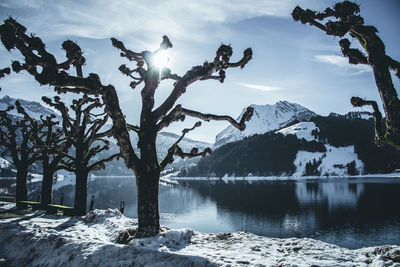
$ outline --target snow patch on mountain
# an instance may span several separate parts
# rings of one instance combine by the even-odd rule
[[[363,162],[359,159],[357,155],[354,151],[354,147],[353,145],[345,147],[336,147],[326,144],[325,145],[327,152],[318,152],[298,151],[294,164],[296,166],[296,170],[293,176],[300,176],[304,175],[305,171],[306,163],[315,161],[317,162],[321,160],[322,161],[318,168],[322,176],[323,175],[327,174],[330,175],[347,175],[347,170],[346,165],[353,161],[355,161],[358,172],[362,173],[364,166]]]
[[[173,133],[167,132],[160,132],[157,136],[156,145],[157,143],[157,149],[159,153],[160,154],[165,156],[168,151],[168,149],[181,137],[178,135]],[[185,153],[186,152],[190,152],[190,151],[193,147],[197,147],[201,150],[206,148],[207,147],[212,147],[212,144],[200,141],[193,140],[189,138],[185,137],[180,141],[179,145]]]
[[[358,157],[354,150],[354,146],[353,145],[345,147],[335,147],[325,143],[326,152],[310,152],[301,150],[297,152],[294,164],[296,166],[296,170],[293,176],[301,176],[305,174],[305,169],[308,162],[321,162],[318,169],[322,175],[328,174],[329,175],[347,175],[347,169],[346,165],[353,161],[356,163],[356,169],[361,174],[365,166],[363,163]],[[277,133],[281,133],[285,135],[289,134],[296,135],[299,140],[303,138],[308,141],[319,141],[312,135],[312,131],[319,131],[319,129],[314,122],[301,122],[288,127],[287,127],[276,132]]]
[[[0,158],[0,168],[4,169],[9,168],[10,168],[12,164],[8,161],[5,159],[1,157]]]
[[[226,128],[216,136],[215,146],[221,146],[227,143],[237,141],[249,136],[257,134],[263,134],[267,132],[279,129],[296,120],[301,121],[306,121],[317,114],[298,104],[285,101],[280,101],[273,105],[251,105],[254,109],[254,113],[250,121],[246,122],[246,126],[245,130],[241,131],[238,130],[231,125]],[[244,109],[238,119],[240,119],[246,109]]]
[[[24,100],[22,99],[15,99],[10,97],[6,95],[2,98],[0,98],[0,109],[5,110],[8,106],[12,106],[11,105],[15,107],[15,101],[18,100],[24,108],[28,115],[33,118],[37,120],[40,119],[41,114],[42,115],[46,117],[46,116],[55,115],[61,120],[61,119],[57,114],[56,112],[49,108],[44,107],[44,106],[37,102]],[[14,116],[21,117],[23,116],[21,114],[17,112],[16,108],[15,108],[9,112],[9,114]]]
[[[314,122],[301,122],[299,123],[298,123],[280,130],[276,131],[276,133],[280,133],[286,136],[287,135],[289,134],[296,135],[298,139],[304,139],[308,141],[312,141],[317,139],[312,135],[312,131],[317,130],[318,128],[315,124]]]

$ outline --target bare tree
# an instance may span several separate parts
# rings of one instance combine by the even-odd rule
[[[26,113],[24,109],[20,109],[19,111],[34,129],[32,138],[35,140],[35,148],[38,153],[41,154],[41,160],[43,171],[43,176],[41,194],[41,205],[44,207],[52,203],[52,188],[54,175],[56,172],[64,167],[60,163],[64,157],[63,153],[67,153],[72,143],[66,138],[64,138],[64,134],[61,128],[56,126],[60,123],[52,120],[56,118],[55,114],[47,117],[41,116],[39,121],[32,118]]]
[[[30,121],[24,118],[18,118],[12,119],[9,112],[14,109],[14,106],[10,106],[5,110],[0,110],[0,142],[4,149],[1,155],[10,155],[17,170],[16,181],[16,200],[18,208],[22,208],[25,206],[19,202],[27,200],[28,192],[27,179],[29,168],[33,163],[41,159],[42,155],[39,151],[36,150],[33,137],[35,134],[36,129],[32,125]],[[18,100],[15,104],[19,113],[23,113],[24,111]]]
[[[66,141],[74,147],[74,153],[69,153],[65,151],[65,147],[57,148],[53,147],[51,151],[57,155],[56,157],[62,161],[56,167],[75,173],[76,177],[75,198],[74,205],[75,211],[78,215],[82,215],[86,214],[87,200],[88,174],[93,170],[97,170],[105,168],[104,162],[110,161],[119,156],[119,154],[114,154],[108,157],[98,160],[93,159],[101,152],[109,149],[109,141],[104,137],[111,136],[111,130],[99,132],[108,120],[108,115],[102,113],[94,114],[92,110],[101,109],[105,105],[101,103],[99,98],[91,98],[86,95],[77,100],[74,100],[70,107],[74,117],[70,116],[69,110],[65,104],[61,100],[58,96],[54,97],[54,101],[46,97],[42,97],[43,101],[61,112],[63,120],[62,127],[62,131],[65,136]]]
[[[375,133],[377,143],[387,143],[400,149],[400,102],[392,81],[390,70],[395,71],[398,78],[400,78],[400,63],[386,54],[384,44],[377,34],[378,30],[373,26],[364,25],[364,20],[360,14],[360,9],[358,4],[348,1],[344,1],[336,4],[331,8],[327,8],[324,12],[318,12],[308,9],[305,10],[298,6],[292,11],[292,16],[295,21],[299,21],[304,24],[307,23],[318,28],[323,31],[328,35],[343,37],[348,34],[352,37],[357,39],[363,48],[366,54],[358,49],[350,48],[350,41],[346,38],[341,39],[339,42],[343,55],[348,58],[350,64],[361,64],[370,65],[373,71],[376,83],[382,102],[386,119],[386,132],[384,132],[382,124],[382,115],[376,102],[377,101],[365,100],[359,97],[352,97],[351,102],[353,106],[359,107],[367,105],[371,105],[374,111]],[[328,18],[333,19],[325,22]]]
[[[120,148],[121,155],[127,167],[133,171],[136,177],[136,182],[138,193],[138,229],[135,236],[140,237],[152,236],[158,234],[160,229],[159,221],[158,192],[160,173],[167,165],[173,161],[173,156],[188,157],[203,156],[212,151],[208,148],[202,151],[194,147],[190,152],[183,152],[179,144],[185,134],[201,124],[197,122],[193,128],[184,130],[181,136],[168,151],[167,155],[160,163],[157,157],[156,148],[156,139],[158,132],[176,121],[183,121],[188,116],[207,121],[214,120],[226,120],[239,130],[245,130],[245,122],[249,120],[253,113],[253,107],[248,107],[239,122],[230,117],[204,113],[184,108],[176,103],[180,96],[185,93],[187,88],[196,81],[210,80],[224,81],[226,69],[239,67],[243,68],[252,57],[252,50],[249,48],[245,50],[242,59],[236,62],[230,62],[233,52],[231,47],[223,44],[219,47],[213,60],[194,67],[182,76],[173,73],[167,68],[159,69],[154,63],[154,55],[173,46],[167,36],[164,36],[160,48],[153,52],[148,51],[136,52],[126,49],[122,42],[112,38],[112,44],[121,51],[121,56],[136,64],[134,70],[122,64],[120,71],[133,79],[130,85],[133,89],[139,85],[143,85],[141,92],[142,107],[139,126],[127,124],[123,113],[120,107],[116,89],[111,85],[103,85],[97,74],[90,74],[86,77],[70,75],[65,71],[79,59],[81,54],[77,53],[80,49],[71,50],[69,46],[63,46],[67,53],[67,61],[58,64],[55,57],[46,51],[45,46],[39,37],[25,35],[26,28],[9,17],[0,28],[0,36],[5,47],[9,50],[15,48],[21,52],[25,59],[23,64],[15,61],[12,65],[14,71],[27,70],[41,84],[54,85],[57,92],[62,93],[68,92],[101,95],[106,106],[106,111],[113,122],[112,133]],[[155,107],[154,96],[160,82],[166,79],[176,80],[170,94],[160,106]],[[138,144],[140,156],[136,151],[130,140],[129,133],[131,129],[138,134],[139,140]],[[9,38],[3,38],[6,34]]]

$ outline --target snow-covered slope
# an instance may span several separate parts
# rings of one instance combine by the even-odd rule
[[[157,154],[160,161],[167,155],[169,148],[181,137],[173,133],[166,132],[162,132],[158,134],[156,142],[157,148]],[[114,159],[113,161],[105,163],[106,169],[93,172],[94,174],[99,176],[116,175],[133,175],[132,171],[126,168],[124,161],[122,159],[118,160]],[[184,152],[189,152],[194,147],[196,147],[203,151],[206,147],[210,147],[213,145],[205,142],[197,141],[187,138],[183,138],[179,144]],[[117,152],[118,154],[119,148],[115,141],[110,142],[110,146],[109,150],[105,151],[101,154],[95,157],[96,160],[107,157]],[[175,155],[174,163],[168,167],[178,167],[191,163],[195,163],[202,158],[188,159],[183,160]],[[132,132],[131,135],[132,144],[135,145],[137,144],[138,140],[137,134]],[[140,150],[136,148],[138,153],[140,154]]]
[[[341,247],[310,238],[271,238],[259,236],[246,232],[224,233],[217,234],[196,232],[190,229],[167,229],[162,226],[162,232],[155,237],[132,240],[128,245],[116,244],[115,239],[120,232],[137,225],[137,220],[127,218],[116,210],[94,210],[85,216],[71,218],[45,215],[42,211],[26,214],[24,218],[0,220],[0,241],[3,246],[0,250],[0,266],[7,266],[186,266],[399,266],[400,247],[391,245],[358,249],[354,250]]]
[[[166,154],[171,145],[175,143],[180,137],[180,136],[173,133],[165,132],[160,132],[157,137],[157,147],[159,154],[163,154],[162,155]],[[185,153],[186,152],[190,152],[190,150],[194,147],[201,149],[212,146],[212,144],[204,142],[193,140],[187,137],[183,138],[179,145]]]
[[[11,163],[5,159],[1,157],[0,158],[0,169],[4,169],[9,168],[11,167]]]
[[[297,153],[294,163],[296,170],[293,176],[300,176],[304,175],[307,162],[320,162],[318,169],[321,175],[347,175],[347,170],[346,165],[355,160],[355,167],[358,172],[362,173],[364,166],[363,162],[358,157],[354,150],[354,145],[343,147],[335,147],[325,143],[326,152],[311,152],[300,150]],[[287,127],[276,132],[286,135],[289,134],[296,135],[299,140],[303,138],[308,141],[318,141],[312,134],[313,130],[319,131],[319,129],[314,122],[301,122],[288,127]]]
[[[167,153],[169,148],[180,138],[180,136],[176,134],[168,132],[160,132],[157,136],[156,142],[157,148],[157,153],[159,157],[167,156],[166,155]],[[207,147],[211,147],[213,145],[212,144],[200,141],[193,140],[189,138],[185,137],[180,141],[179,145],[185,153],[186,152],[190,152],[190,151],[193,147],[197,147],[201,150]],[[136,145],[138,141],[138,137],[136,133],[131,133],[131,138],[133,146],[134,145]],[[139,149],[137,148],[138,153],[140,153]]]
[[[276,131],[276,133],[280,133],[284,135],[291,134],[296,135],[298,139],[302,139],[303,138],[308,141],[316,140],[315,139],[311,132],[319,128],[312,122],[301,122],[285,128],[284,128],[280,130]]]
[[[262,134],[270,131],[279,129],[296,120],[301,121],[305,121],[316,115],[315,113],[304,107],[298,104],[285,101],[280,101],[273,105],[251,105],[254,109],[254,114],[250,121],[246,122],[246,128],[244,131],[240,131],[230,125],[216,136],[215,146],[221,146],[227,143],[237,141],[243,139],[244,137],[251,136],[255,134]],[[244,109],[239,117],[240,119],[244,111]]]
[[[318,168],[319,172],[323,175],[328,175],[341,176],[348,175],[348,171],[346,165],[355,160],[355,167],[358,173],[362,173],[364,166],[363,162],[359,159],[357,155],[354,151],[354,146],[342,147],[337,148],[326,144],[325,145],[327,152],[318,152],[298,151],[294,164],[296,166],[296,170],[293,176],[300,176],[304,175],[307,162],[321,162]]]
[[[9,106],[11,105],[15,106],[15,100],[19,100],[21,104],[24,108],[28,115],[35,119],[40,119],[40,115],[49,116],[53,114],[57,116],[57,115],[54,111],[50,109],[45,107],[39,103],[37,102],[24,100],[22,99],[15,99],[10,97],[6,95],[2,98],[0,98],[0,109],[4,110],[5,109]],[[12,115],[21,117],[22,115],[18,113],[16,109],[14,108],[10,113]]]

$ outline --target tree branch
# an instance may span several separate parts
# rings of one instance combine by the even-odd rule
[[[111,161],[115,158],[119,159],[120,155],[120,153],[116,154],[114,154],[108,157],[98,161],[89,166],[88,167],[89,170],[97,170],[104,169],[105,167],[105,163]]]
[[[113,122],[112,131],[114,137],[117,141],[117,143],[120,148],[121,157],[123,158],[127,167],[135,171],[137,168],[140,161],[134,150],[130,140],[129,132],[125,118],[120,107],[119,102],[115,88],[110,85],[103,88],[103,101],[106,105],[106,110]]]
[[[381,144],[383,140],[382,119],[382,114],[379,109],[376,101],[371,101],[361,99],[363,98],[356,97],[352,97],[351,100],[351,104],[355,107],[362,107],[368,105],[370,105],[373,109],[374,110],[373,115],[374,119],[375,139],[377,144]]]
[[[246,126],[245,127],[245,122],[250,120],[253,114],[254,108],[250,106],[249,106],[243,114],[242,117],[239,122],[238,122],[231,117],[230,116],[222,115],[206,114],[191,110],[183,108],[181,110],[181,114],[201,119],[205,121],[209,121],[213,120],[218,121],[227,121],[233,126],[239,130],[244,130]]]
[[[188,158],[192,157],[201,156],[205,156],[207,152],[208,153],[212,153],[210,148],[208,148],[204,151],[199,153],[197,148],[193,148],[191,152],[189,153],[184,153],[180,147],[178,145],[187,133],[195,129],[196,128],[201,126],[201,122],[200,121],[195,123],[195,125],[191,128],[186,128],[182,131],[182,135],[180,137],[168,150],[168,152],[166,156],[162,161],[159,166],[163,169],[169,164],[173,162],[174,160],[173,156],[176,155],[182,157],[180,158],[188,157]]]
[[[222,44],[217,51],[213,62],[211,63],[206,62],[202,65],[196,66],[190,70],[182,77],[175,83],[174,88],[170,94],[167,98],[157,109],[152,112],[157,121],[163,118],[167,113],[175,104],[177,100],[182,94],[186,92],[186,88],[191,84],[198,80],[217,79],[223,83],[225,76],[225,70],[229,68],[239,67],[243,68],[248,62],[252,57],[252,50],[249,48],[245,50],[242,59],[235,63],[230,63],[229,61],[232,55],[232,47]],[[214,72],[219,72],[219,76],[212,77]]]

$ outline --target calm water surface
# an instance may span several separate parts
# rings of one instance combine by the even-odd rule
[[[162,224],[175,228],[191,228],[199,231],[208,232],[246,231],[260,235],[271,237],[309,237],[351,248],[389,244],[400,245],[400,178],[366,178],[362,179],[332,179],[320,181],[254,182],[237,181],[233,182],[215,181],[179,181],[179,185],[160,185],[159,199]],[[136,187],[134,178],[96,178],[89,181],[89,195],[95,195],[95,208],[119,208],[121,199],[125,201],[125,215],[133,218],[137,217]],[[64,192],[64,204],[73,205],[74,186],[68,186],[54,192],[54,202],[58,203],[61,192]],[[30,198],[35,199],[37,193],[32,192]]]

